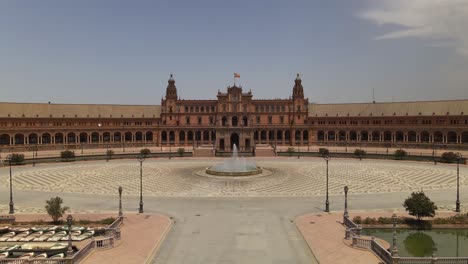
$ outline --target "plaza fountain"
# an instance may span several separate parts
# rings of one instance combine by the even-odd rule
[[[258,167],[254,162],[246,160],[244,157],[238,157],[238,151],[236,146],[234,143],[233,148],[233,152],[231,158],[227,160],[223,163],[217,164],[210,167],[205,170],[207,174],[219,176],[248,176],[260,174],[263,172],[262,168]]]

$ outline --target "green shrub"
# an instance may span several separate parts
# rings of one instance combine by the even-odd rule
[[[9,161],[10,159],[12,164],[17,164],[15,165],[21,164],[23,163],[25,158],[24,154],[21,154],[13,153],[9,155]]]
[[[360,216],[356,216],[353,218],[353,222],[356,224],[362,224],[362,218]]]
[[[321,154],[323,156],[328,156],[329,154],[329,150],[326,148],[319,148],[319,154]]]
[[[102,224],[107,225],[113,224],[112,223],[117,219],[113,217],[110,217],[106,218],[102,220],[98,221]]]
[[[377,222],[375,218],[366,217],[363,221],[363,224],[370,225],[372,225],[376,223]]]
[[[293,155],[295,151],[294,147],[288,147],[287,151],[290,157],[291,156]]]
[[[354,153],[354,157],[355,156],[360,159],[361,159],[366,155],[366,151],[365,151],[361,149],[355,149]]]
[[[114,154],[115,154],[113,150],[107,150],[106,153],[106,157],[109,159],[111,159]]]
[[[177,152],[180,157],[184,157],[183,156],[185,152],[185,149],[183,148],[178,148]]]
[[[146,158],[147,157],[151,154],[151,153],[150,149],[146,148],[142,149],[141,148],[140,153],[141,155]]]
[[[405,150],[399,149],[395,151],[394,155],[397,160],[402,160],[407,154],[407,152]]]
[[[67,161],[74,160],[75,156],[75,155],[74,151],[66,150],[61,152],[61,157],[63,161]]]
[[[456,162],[458,157],[456,153],[452,152],[444,152],[441,156],[441,162],[448,163],[454,163]]]

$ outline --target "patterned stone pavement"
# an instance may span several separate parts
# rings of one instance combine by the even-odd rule
[[[224,160],[192,159],[176,160],[148,159],[143,164],[143,192],[145,196],[186,197],[285,197],[318,196],[326,194],[326,171],[325,162],[318,158],[269,158],[255,160],[259,166],[267,168],[270,172],[262,176],[236,178],[202,177],[204,168]],[[456,187],[456,165],[422,163],[372,160],[336,159],[329,162],[329,195],[341,194],[344,186],[348,185],[354,194],[398,192],[402,191],[451,189]],[[118,186],[124,187],[124,195],[138,195],[140,186],[139,163],[131,160],[114,160],[109,162],[92,162],[70,163],[42,164],[35,167],[13,167],[13,185],[15,189],[54,192],[97,194],[115,194]],[[0,168],[0,187],[8,187],[8,168]],[[467,166],[460,166],[460,185],[463,187],[468,185],[466,178],[468,170]]]

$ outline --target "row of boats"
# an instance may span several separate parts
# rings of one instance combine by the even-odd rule
[[[27,259],[42,259],[46,258],[51,259],[62,258],[66,257],[67,245],[66,243],[27,243],[22,245],[4,246],[0,246],[0,259],[8,258]]]
[[[60,228],[56,226],[52,227],[40,228],[9,228],[0,238],[0,242],[32,242],[30,241],[39,242],[47,241],[51,242],[64,241],[68,240],[68,227],[65,229],[64,227]],[[91,228],[79,227],[74,227],[70,229],[71,235],[71,239],[74,241],[82,241],[86,239],[90,238],[95,235],[95,230]]]

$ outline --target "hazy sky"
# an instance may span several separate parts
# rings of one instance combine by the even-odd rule
[[[0,4],[0,101],[74,103],[158,104],[165,91],[169,74],[174,73],[179,94],[183,99],[199,99],[216,98],[217,91],[233,84],[233,72],[241,73],[240,82],[245,90],[251,89],[255,98],[287,98],[291,94],[296,72],[301,74],[306,96],[313,102],[323,103],[344,102],[370,102],[374,88],[376,101],[401,101],[455,99],[468,99],[468,0],[241,0],[233,1],[211,0],[162,1],[68,0],[43,0],[39,1],[3,0]]]

